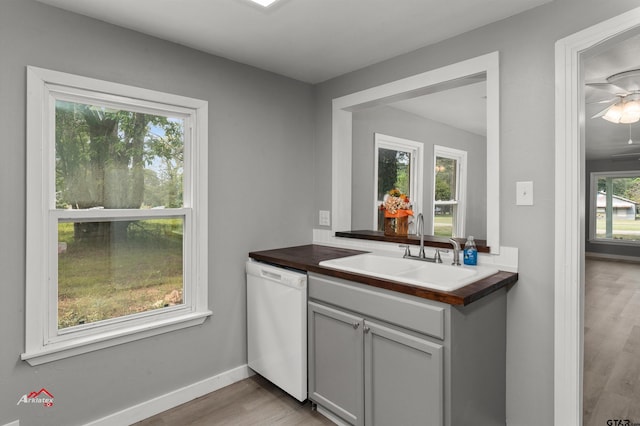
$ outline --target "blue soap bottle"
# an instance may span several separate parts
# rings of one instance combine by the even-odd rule
[[[463,253],[464,261],[464,265],[477,265],[477,250],[473,236],[469,236],[465,244]]]

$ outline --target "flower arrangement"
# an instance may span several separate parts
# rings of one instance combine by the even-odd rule
[[[383,203],[381,207],[385,210],[385,217],[395,217],[412,216],[413,214],[411,204],[408,196],[404,194],[398,189],[394,188],[385,194]]]
[[[404,194],[398,189],[394,188],[385,194],[383,203],[379,208],[384,211],[384,235],[389,236],[406,236],[408,232],[408,216],[413,216],[413,212],[411,209],[411,204],[408,196]]]

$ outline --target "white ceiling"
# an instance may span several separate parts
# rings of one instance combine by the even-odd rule
[[[640,122],[632,125],[611,123],[601,118],[591,118],[596,114],[607,107],[609,103],[597,103],[597,101],[611,99],[615,97],[605,91],[586,86],[585,91],[586,104],[585,113],[585,126],[586,158],[590,160],[595,159],[640,159]],[[583,64],[585,83],[605,83],[607,77],[614,74],[635,69],[640,69],[640,36],[637,31],[626,36],[611,40],[586,52]],[[633,144],[628,144],[631,129]]]
[[[266,10],[252,4],[246,0],[38,0],[44,3],[164,39],[309,83],[317,83],[437,42],[502,19],[551,1],[546,0],[282,0]]]
[[[387,105],[410,113],[482,136],[486,136],[486,81],[481,81],[415,98],[392,103]]]

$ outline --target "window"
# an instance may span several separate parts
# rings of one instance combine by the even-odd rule
[[[436,236],[453,237],[464,237],[466,180],[466,172],[467,152],[451,148],[435,145],[434,150],[434,174],[433,225],[432,234]]]
[[[383,213],[380,207],[383,203],[383,197],[390,190],[396,188],[409,197],[415,215],[421,212],[421,201],[423,174],[422,160],[423,156],[423,143],[375,133],[375,153],[374,166],[375,170],[374,191],[374,229],[383,230],[384,226]]]
[[[28,67],[27,197],[26,348],[22,358],[34,365],[201,323],[211,314],[207,306],[207,102],[38,68]]]
[[[617,244],[640,244],[640,220],[637,219],[640,206],[640,171],[623,171],[621,172],[599,172],[591,174],[590,219],[590,241]]]

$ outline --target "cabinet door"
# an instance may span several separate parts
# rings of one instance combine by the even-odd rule
[[[362,331],[364,322],[362,318],[322,305],[312,302],[308,302],[308,313],[309,319],[308,323],[309,389],[309,398],[320,405],[354,425],[362,425],[364,416],[363,363],[363,335]]]
[[[365,348],[365,415],[366,425],[406,425],[441,426],[443,422],[444,399],[443,372],[443,347],[423,339],[365,320],[364,330]]]

